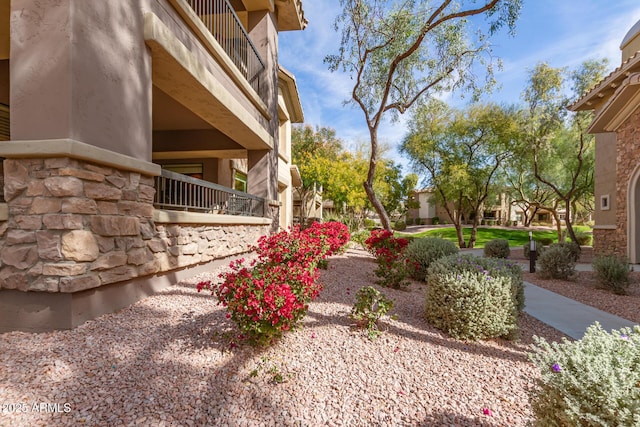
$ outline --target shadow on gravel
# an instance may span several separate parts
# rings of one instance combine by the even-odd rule
[[[422,421],[417,424],[420,427],[434,427],[449,426],[472,427],[493,427],[496,425],[489,421],[484,421],[477,417],[470,418],[455,413],[440,411],[430,414]]]

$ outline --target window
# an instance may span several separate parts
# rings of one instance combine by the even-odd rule
[[[247,174],[240,172],[236,170],[234,173],[234,189],[239,191],[246,192],[247,192]]]
[[[168,170],[174,172],[189,176],[194,178],[203,179],[203,165],[194,163],[195,164],[190,164],[184,163],[186,164],[170,164],[162,165],[163,168]]]
[[[600,201],[600,209],[603,210],[609,210],[610,208],[610,203],[609,196],[608,194],[606,195],[602,195]]]

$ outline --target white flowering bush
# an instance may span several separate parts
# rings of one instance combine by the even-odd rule
[[[531,360],[539,370],[541,375],[536,381],[536,386],[530,393],[532,408],[536,417],[535,426],[545,427],[554,426],[640,426],[640,325],[606,333],[597,322],[588,328],[584,337],[580,340],[574,342],[564,339],[562,343],[550,342],[535,336],[534,352],[529,355]]]

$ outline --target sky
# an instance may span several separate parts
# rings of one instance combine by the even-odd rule
[[[523,5],[513,38],[503,31],[491,39],[493,54],[502,60],[504,70],[496,72],[495,77],[499,85],[484,101],[508,104],[519,103],[521,94],[527,83],[528,72],[539,62],[547,62],[550,66],[574,68],[589,59],[609,58],[610,72],[621,64],[620,43],[631,27],[640,20],[640,2],[636,0],[523,0]],[[353,105],[343,105],[349,99],[353,84],[348,75],[339,72],[331,73],[323,60],[326,55],[338,53],[340,34],[334,31],[333,24],[340,8],[339,0],[303,0],[304,13],[309,22],[305,31],[280,32],[279,63],[295,75],[307,125],[333,128],[348,150],[369,142],[368,130],[362,111]],[[404,114],[397,123],[386,122],[379,130],[380,140],[392,148],[386,155],[402,165],[404,174],[411,172],[408,161],[399,154],[396,148],[407,132],[406,124],[409,114]],[[450,103],[463,108],[465,101],[457,97],[448,99]]]

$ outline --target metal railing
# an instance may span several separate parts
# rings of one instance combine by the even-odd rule
[[[205,26],[223,48],[237,68],[260,97],[266,103],[265,65],[257,50],[251,41],[240,20],[228,0],[187,0],[190,6],[200,18]]]
[[[156,192],[154,202],[154,206],[161,209],[177,210],[217,214],[237,215],[259,217],[265,217],[265,199],[219,185],[163,169],[160,176],[155,177],[155,186]]]

